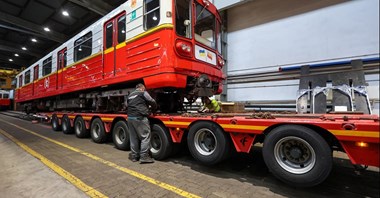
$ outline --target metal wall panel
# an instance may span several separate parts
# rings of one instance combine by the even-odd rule
[[[286,73],[278,72],[279,67],[285,67],[293,65],[301,65],[345,60],[364,59],[374,57],[379,57],[379,1],[375,0],[348,1],[338,0],[305,1],[301,0],[283,1],[269,0],[255,0],[227,9],[228,18],[227,25],[228,41],[227,76],[233,76],[262,73],[269,72],[278,73],[278,79],[274,81],[260,82],[261,89],[254,83],[227,84],[227,101],[234,101],[255,101],[276,100],[280,101],[287,100],[296,95],[297,85],[281,79],[286,77]],[[373,91],[379,87],[379,78],[372,77],[369,88],[371,100],[379,102],[379,93]],[[279,86],[275,81],[281,82]],[[262,96],[266,93],[270,96]]]

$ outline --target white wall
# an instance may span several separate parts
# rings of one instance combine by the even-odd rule
[[[308,63],[330,62],[344,60],[363,59],[373,57],[379,57],[379,0],[331,1],[302,1],[293,0],[285,2],[256,0],[231,8],[227,10],[228,18],[227,25],[228,29],[227,64],[228,62],[227,76],[242,74],[252,74],[260,72],[277,71],[280,66],[285,67],[291,65],[302,65]],[[227,101],[243,101],[282,100],[295,100],[298,83],[298,79],[291,81],[285,81],[227,85]],[[379,100],[379,75],[372,75],[369,89],[371,98]]]

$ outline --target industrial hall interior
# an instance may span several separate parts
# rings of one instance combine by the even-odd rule
[[[23,197],[173,197],[241,198],[261,197],[380,197],[380,92],[380,2],[376,0],[172,0],[0,0],[0,151],[0,198]]]

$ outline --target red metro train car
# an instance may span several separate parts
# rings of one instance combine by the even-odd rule
[[[0,90],[0,110],[5,110],[10,109],[11,105],[10,94],[10,92],[5,90]]]
[[[198,96],[208,96],[222,92],[222,69],[224,62],[221,52],[221,18],[215,6],[206,0],[129,0],[105,16],[17,75],[17,86],[15,98],[19,108],[30,109],[37,109],[45,111],[76,109],[116,111],[123,109],[125,97],[137,83],[144,83],[158,103],[161,110],[172,112],[181,110],[184,101],[193,102]]]

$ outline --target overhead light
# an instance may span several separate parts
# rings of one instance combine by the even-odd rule
[[[9,59],[10,62],[13,62],[13,59]]]
[[[48,32],[51,30],[47,27],[44,27],[44,29],[47,33]]]
[[[69,13],[66,11],[62,11],[62,15],[67,16],[69,16]]]
[[[152,19],[155,21],[158,19],[157,16],[154,15]]]
[[[17,57],[20,55],[16,53],[16,54],[13,55]]]
[[[22,47],[22,50],[27,50],[27,48],[26,47]]]
[[[31,40],[32,42],[36,42],[38,41],[34,38],[32,38]]]

